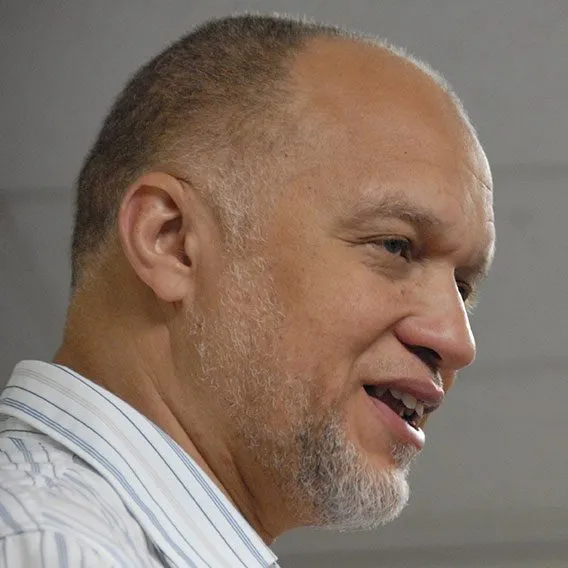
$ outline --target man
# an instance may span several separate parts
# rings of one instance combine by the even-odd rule
[[[486,157],[457,98],[442,79],[423,64],[386,45],[332,28],[282,18],[242,16],[210,22],[171,46],[134,76],[112,108],[80,174],[72,253],[73,289],[63,343],[52,363],[19,363],[2,397],[0,449],[0,566],[248,567],[277,565],[268,545],[285,530],[308,525],[345,529],[371,529],[397,517],[408,499],[407,473],[410,460],[423,448],[425,417],[439,406],[457,371],[473,361],[475,349],[466,311],[492,258],[494,242],[491,177]]]

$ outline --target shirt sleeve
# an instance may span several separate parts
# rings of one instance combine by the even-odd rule
[[[119,563],[103,550],[99,551],[78,540],[54,531],[31,531],[10,535],[0,539],[0,568],[116,568],[124,566],[123,563]],[[127,568],[138,568],[133,566]]]

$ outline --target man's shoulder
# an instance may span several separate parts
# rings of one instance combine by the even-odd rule
[[[0,535],[18,527],[22,530],[43,528],[47,525],[55,523],[60,514],[64,514],[68,519],[77,516],[86,524],[95,522],[100,531],[105,525],[104,509],[109,506],[119,512],[121,503],[118,498],[113,499],[107,485],[100,476],[71,452],[49,437],[14,419],[9,419],[0,431],[0,496],[6,514],[0,516]]]
[[[37,539],[39,534],[57,535],[92,550],[116,550],[116,554],[137,554],[149,546],[142,530],[111,485],[85,462],[59,443],[17,420],[0,418],[2,422],[0,429],[0,541],[18,538],[21,542]],[[23,541],[21,535],[29,535]]]

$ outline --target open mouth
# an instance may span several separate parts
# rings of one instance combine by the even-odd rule
[[[386,405],[402,419],[415,429],[419,431],[419,424],[423,417],[430,410],[424,403],[408,393],[393,389],[376,385],[364,385],[364,389],[368,395],[379,400]]]

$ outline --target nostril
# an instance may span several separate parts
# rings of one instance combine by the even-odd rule
[[[434,372],[438,372],[439,370],[442,359],[440,355],[434,350],[430,348],[422,346],[418,346],[405,344],[406,348],[415,355],[423,362]]]

